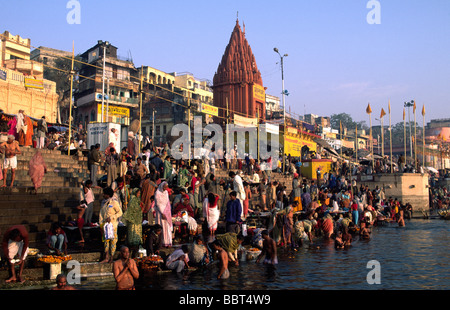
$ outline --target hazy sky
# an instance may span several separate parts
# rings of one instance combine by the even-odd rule
[[[0,0],[2,15],[0,31],[7,31],[30,39],[33,47],[43,46],[70,51],[74,40],[76,53],[81,53],[96,44],[97,40],[109,41],[118,48],[118,55],[131,56],[136,67],[145,65],[167,72],[191,72],[196,78],[212,80],[230,37],[238,16],[241,28],[245,22],[246,37],[253,51],[268,94],[281,96],[281,80],[280,57],[272,50],[276,46],[282,54],[288,54],[284,61],[285,88],[290,93],[286,98],[287,109],[299,114],[310,113],[326,116],[343,112],[349,113],[356,121],[364,120],[370,122],[365,110],[369,101],[373,110],[372,119],[373,125],[377,125],[382,107],[387,113],[388,99],[391,103],[393,124],[402,121],[403,102],[415,99],[417,104],[417,121],[422,124],[421,105],[426,107],[426,120],[450,117],[448,110],[450,100],[450,0],[380,0],[380,24],[368,24],[367,17],[374,7],[367,8],[368,0],[294,0],[290,1],[246,0],[207,1],[199,0],[145,1],[79,0],[81,24],[68,24],[67,17],[73,7],[66,8],[69,0],[10,1]],[[386,115],[384,123],[389,123]]]

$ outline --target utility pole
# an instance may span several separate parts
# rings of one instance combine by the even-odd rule
[[[106,59],[106,47],[107,46],[103,45],[103,59],[102,78],[102,104],[101,119],[101,123],[105,122],[104,121],[104,103],[105,85],[105,77]]]
[[[73,93],[72,95],[73,89],[73,85],[74,65],[74,43],[73,41],[72,56],[71,66],[70,77],[70,91],[69,95],[70,95],[69,114],[69,140],[68,155],[70,155],[70,141],[72,133],[71,131],[72,123],[72,113],[73,97]]]
[[[156,109],[154,108],[152,108],[152,141],[154,145],[155,126],[155,114],[158,112],[154,110]]]
[[[286,166],[285,159],[285,141],[286,141],[285,137],[287,132],[286,115],[285,93],[284,84],[284,61],[283,63],[284,57],[288,57],[288,54],[284,54],[283,57],[279,52],[279,51],[275,46],[274,51],[280,56],[281,62],[282,82],[282,94],[283,110],[284,108],[283,115],[283,128],[284,126],[283,135],[283,152],[282,156],[283,164],[282,163],[283,171],[283,175],[285,172],[285,164]]]
[[[191,113],[190,108],[191,110],[191,105],[190,98],[188,98],[188,147],[188,165],[190,165],[191,157],[191,124],[190,126]]]
[[[226,111],[227,115],[226,120],[226,132],[228,133],[227,130],[228,130],[229,118],[228,100],[228,96],[226,99]],[[229,147],[229,138],[228,140],[229,135],[227,134],[226,136],[227,138],[226,144],[227,146],[226,148],[227,152],[226,156],[228,157],[231,155],[228,153]],[[226,160],[227,169],[230,169],[229,161]],[[233,138],[234,140],[234,135]],[[231,161],[231,158],[230,159]]]
[[[106,111],[106,122],[109,122],[109,101],[110,85],[110,80],[111,79],[107,78],[107,94]]]
[[[142,110],[143,92],[143,66],[141,66],[140,81],[140,103],[139,122],[139,126],[138,145],[138,152],[141,152],[142,125]]]

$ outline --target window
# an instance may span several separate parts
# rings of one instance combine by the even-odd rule
[[[160,134],[160,126],[159,125],[154,127],[156,127],[156,131],[155,129],[156,132],[156,135],[159,136]]]
[[[163,134],[164,136],[167,132],[167,129],[166,125],[163,125]]]

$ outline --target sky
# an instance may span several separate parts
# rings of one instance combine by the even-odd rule
[[[422,105],[426,111],[425,121],[450,117],[450,0],[322,0],[318,1],[296,0],[236,0],[214,1],[192,0],[152,1],[130,0],[126,1],[108,0],[18,0],[10,1],[0,0],[0,6],[3,12],[0,27],[1,32],[6,30],[15,35],[30,39],[33,47],[42,46],[71,51],[74,43],[76,54],[84,52],[99,40],[108,41],[118,48],[118,55],[131,56],[136,67],[149,66],[167,72],[190,72],[197,78],[212,81],[237,20],[245,29],[246,37],[253,51],[267,94],[281,97],[282,85],[280,56],[273,50],[276,46],[284,57],[284,85],[289,94],[286,98],[286,109],[299,115],[312,113],[321,116],[343,113],[350,114],[355,121],[370,121],[365,107],[370,103],[373,112],[371,116],[373,125],[378,125],[382,108],[387,112],[390,101],[392,124],[403,122],[403,104],[415,99],[417,123],[422,124]],[[79,3],[80,24],[68,23],[68,15],[73,18],[74,2]],[[383,118],[385,126],[389,121],[389,114]],[[368,23],[375,18],[379,23]]]

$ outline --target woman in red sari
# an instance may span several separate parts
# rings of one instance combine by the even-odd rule
[[[47,168],[44,160],[40,151],[38,150],[32,158],[29,163],[29,175],[34,185],[34,186],[36,193],[37,191],[41,186],[42,182],[44,176],[47,171]]]
[[[331,238],[332,233],[333,235],[334,228],[334,224],[332,219],[331,216],[328,215],[323,218],[322,226],[322,230],[324,233],[326,238]]]

